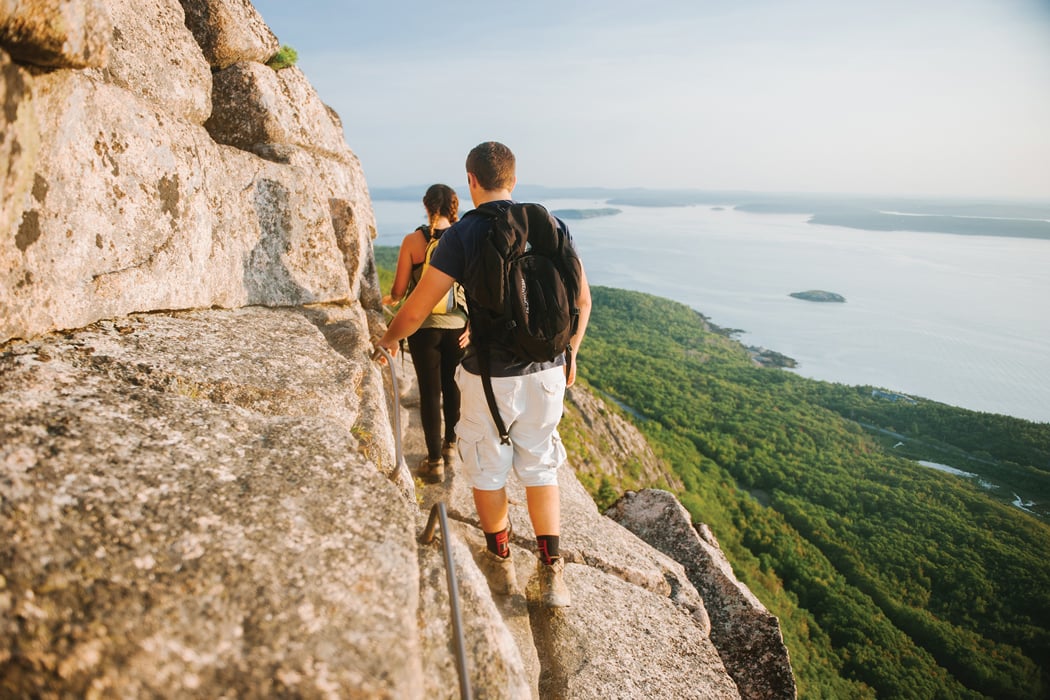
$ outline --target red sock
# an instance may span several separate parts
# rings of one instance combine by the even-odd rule
[[[559,558],[559,535],[537,535],[537,542],[540,557],[544,564],[550,565],[554,559]]]
[[[494,533],[485,533],[487,548],[494,554],[502,558],[506,558],[510,555],[509,542],[509,527],[501,531]]]

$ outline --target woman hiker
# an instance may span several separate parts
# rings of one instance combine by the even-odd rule
[[[457,456],[455,430],[460,414],[460,393],[455,380],[455,372],[469,341],[468,320],[462,292],[457,296],[454,290],[450,299],[430,314],[419,329],[407,339],[419,387],[421,420],[428,455],[419,464],[419,476],[428,482],[437,483],[443,480],[445,467]],[[421,277],[430,244],[437,241],[443,232],[458,220],[459,200],[454,190],[446,185],[435,184],[428,188],[422,200],[429,222],[405,236],[400,248],[394,281],[389,295],[383,298],[384,305],[393,306],[405,299]]]

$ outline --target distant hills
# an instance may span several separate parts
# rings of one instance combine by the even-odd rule
[[[576,187],[561,188],[522,184],[515,189],[515,196],[521,200],[540,201],[559,199],[598,199],[611,206],[665,207],[698,206],[730,207],[741,211],[763,214],[792,214],[809,215],[809,223],[873,231],[905,231],[1027,238],[1050,240],[1050,201],[946,198],[917,198],[850,195],[671,189]],[[390,188],[372,188],[371,195],[374,199],[419,202],[424,185]]]
[[[603,208],[591,208],[579,209],[577,208],[552,210],[551,213],[560,218],[574,220],[612,216],[621,213],[622,210],[610,207]]]

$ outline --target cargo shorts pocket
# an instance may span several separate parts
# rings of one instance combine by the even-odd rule
[[[540,385],[543,397],[544,414],[542,424],[558,423],[561,419],[564,408],[563,404],[565,391],[565,382],[563,378],[546,378],[541,381]]]
[[[509,446],[502,450],[493,432],[488,431],[474,423],[461,421],[457,426],[457,438],[461,459],[462,474],[474,488],[485,490],[495,490],[504,486],[512,458],[512,451]]]

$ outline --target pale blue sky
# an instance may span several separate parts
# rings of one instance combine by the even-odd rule
[[[516,151],[520,182],[551,186],[592,186],[1050,198],[1050,0],[721,0],[484,3],[354,2],[253,0],[278,39],[299,51],[299,64],[326,103],[341,115],[348,144],[360,158],[371,187],[445,182],[462,185],[465,153],[479,141],[500,140]]]

